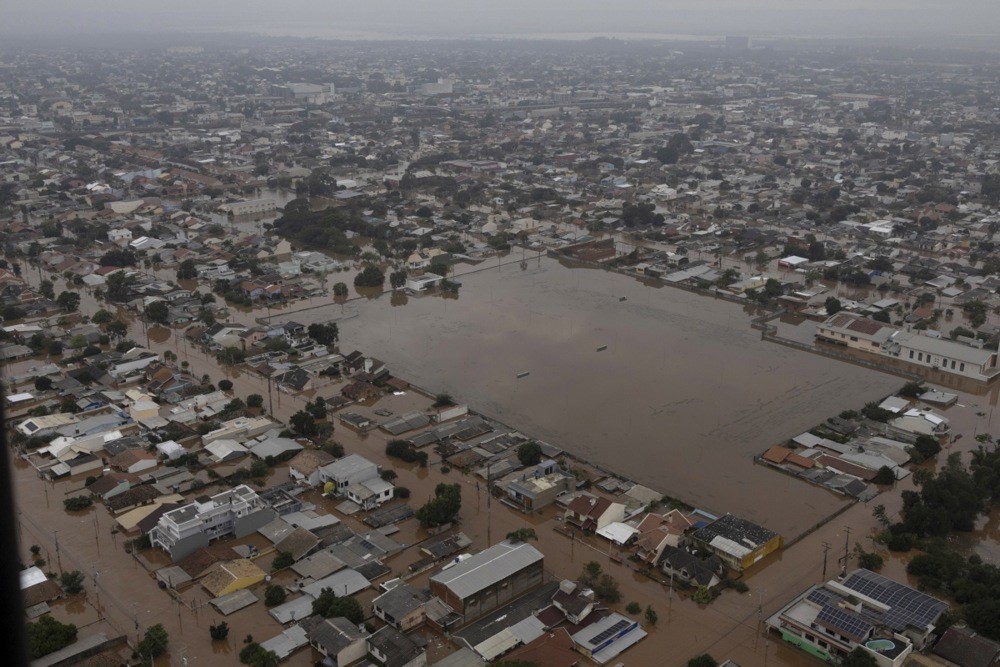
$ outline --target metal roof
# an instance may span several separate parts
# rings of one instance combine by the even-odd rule
[[[525,543],[512,544],[505,540],[431,577],[431,581],[445,585],[458,597],[464,599],[494,584],[499,582],[544,559],[543,554],[533,547]]]

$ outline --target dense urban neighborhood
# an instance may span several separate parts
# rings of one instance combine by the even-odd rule
[[[1000,388],[1000,71],[995,52],[816,40],[661,40],[340,42],[228,36],[123,49],[0,50],[0,363],[29,653],[34,665],[329,665],[444,666],[708,665],[988,666],[1000,664],[1000,539],[997,535],[1000,459],[992,418]]]

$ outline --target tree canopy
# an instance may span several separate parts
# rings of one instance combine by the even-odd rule
[[[418,509],[415,515],[423,527],[433,527],[446,524],[456,519],[461,507],[461,488],[459,484],[439,483],[435,490],[435,497]]]

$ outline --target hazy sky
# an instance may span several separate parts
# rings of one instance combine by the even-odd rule
[[[328,36],[400,35],[457,37],[465,35],[589,33],[740,34],[866,35],[899,33],[1000,35],[1000,0],[351,0],[0,0],[0,34],[54,34],[129,31],[256,31],[275,35]]]

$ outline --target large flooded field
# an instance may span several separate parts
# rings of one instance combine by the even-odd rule
[[[433,391],[448,392],[471,407],[648,486],[715,513],[733,512],[763,523],[791,538],[839,508],[842,498],[752,463],[754,455],[834,414],[888,394],[903,383],[898,378],[765,342],[749,327],[750,312],[738,305],[667,287],[651,287],[624,276],[598,270],[566,267],[551,259],[533,259],[463,276],[459,298],[385,296],[292,315],[299,322],[339,320],[342,350],[358,349],[386,361],[393,373]]]

